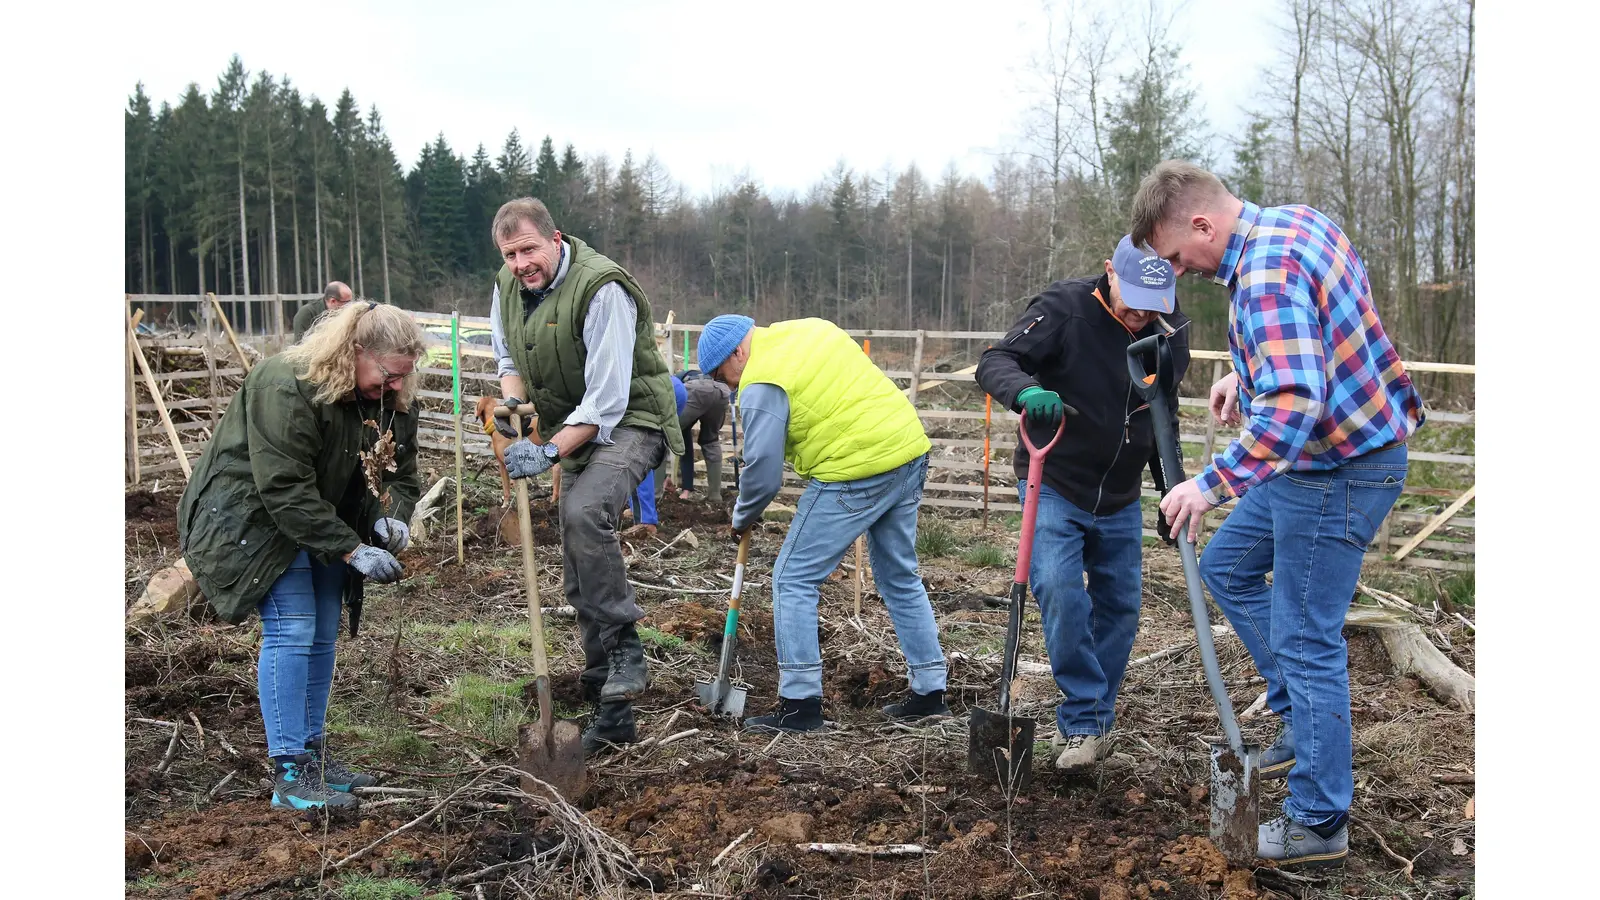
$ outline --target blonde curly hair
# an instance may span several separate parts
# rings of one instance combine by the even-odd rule
[[[358,346],[377,356],[400,355],[417,359],[424,351],[424,339],[420,328],[406,312],[395,307],[370,301],[357,301],[321,317],[300,342],[282,352],[302,379],[318,386],[316,402],[327,403],[344,400],[354,392],[356,384],[356,355]],[[394,393],[394,408],[405,412],[415,396],[419,375],[414,371],[405,377],[399,390]]]

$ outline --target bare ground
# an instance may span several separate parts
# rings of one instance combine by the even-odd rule
[[[384,787],[413,793],[369,795],[359,816],[332,820],[273,811],[254,681],[257,624],[226,627],[206,614],[129,626],[126,655],[126,874],[129,897],[363,896],[364,879],[403,879],[429,895],[495,898],[540,895],[771,897],[883,896],[1140,898],[1259,897],[1457,897],[1472,893],[1474,830],[1466,811],[1473,785],[1458,782],[1473,770],[1473,717],[1436,701],[1411,679],[1394,677],[1375,638],[1350,632],[1356,783],[1352,860],[1335,874],[1297,878],[1271,869],[1230,869],[1207,840],[1205,737],[1218,729],[1194,652],[1131,667],[1120,698],[1116,750],[1094,777],[1059,777],[1041,746],[1032,790],[1011,804],[965,769],[966,710],[992,704],[1006,610],[994,602],[1010,584],[1009,570],[925,556],[923,568],[947,650],[966,654],[952,663],[950,701],[958,716],[921,729],[884,723],[876,707],[905,690],[903,668],[884,609],[869,587],[859,625],[851,616],[852,588],[846,571],[824,587],[822,626],[827,714],[839,727],[816,736],[746,735],[689,703],[695,679],[713,672],[733,554],[723,508],[665,497],[659,538],[631,546],[630,577],[640,583],[654,684],[638,706],[641,737],[677,740],[590,761],[590,790],[578,804],[590,825],[617,841],[636,875],[597,884],[569,824],[546,808],[515,803],[515,776],[490,767],[512,763],[515,725],[527,720],[531,657],[518,553],[499,539],[499,483],[488,475],[467,481],[467,565],[456,565],[453,533],[436,534],[404,554],[409,577],[399,586],[370,588],[359,637],[341,635],[329,740],[348,759],[385,775]],[[757,712],[776,700],[768,576],[784,530],[770,523],[756,534],[740,631],[739,670]],[[177,558],[173,513],[179,483],[127,498],[127,603],[155,570]],[[1134,657],[1192,642],[1181,573],[1170,550],[1148,548],[1144,613]],[[558,709],[581,716],[574,675],[579,655],[572,620],[546,618]],[[533,500],[544,606],[561,604],[558,538],[546,490]],[[1240,643],[1227,636],[1218,647],[1236,707],[1243,710],[1263,689]],[[933,853],[906,859],[834,856],[795,848],[810,841],[920,844]],[[983,536],[977,522],[930,512],[956,531],[958,550],[993,542],[1012,560],[1017,538],[996,518]],[[1030,675],[1021,681],[1020,708],[1050,734],[1056,692],[1052,681]],[[1472,669],[1472,635],[1463,627],[1439,627],[1453,660]],[[1246,724],[1253,739],[1269,742],[1277,725],[1269,713]],[[1023,658],[1045,660],[1034,614]],[[409,830],[379,841],[459,790],[453,800]],[[1283,798],[1280,781],[1262,799],[1268,812]],[[669,540],[691,527],[699,547]]]

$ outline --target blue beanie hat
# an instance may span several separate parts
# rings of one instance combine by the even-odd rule
[[[704,325],[697,347],[698,365],[701,371],[710,374],[730,356],[754,326],[754,321],[751,317],[733,314],[723,314],[713,318]]]
[[[676,375],[672,375],[671,378],[675,395],[677,412],[680,416],[685,408],[687,401],[687,392],[686,387],[680,378]]]

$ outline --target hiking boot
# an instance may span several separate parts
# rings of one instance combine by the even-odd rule
[[[598,706],[594,718],[582,733],[581,740],[584,756],[591,757],[637,740],[636,722],[631,702],[605,703]]]
[[[580,697],[583,702],[596,705],[600,703],[601,694],[604,684],[604,680],[592,680],[587,677],[579,677]]]
[[[821,708],[823,700],[819,697],[798,699],[780,698],[780,702],[773,712],[767,715],[748,718],[742,723],[746,731],[789,732],[793,733],[817,731],[826,727]]]
[[[316,761],[325,786],[331,790],[348,793],[355,787],[370,787],[378,784],[378,779],[373,775],[353,770],[324,752],[321,738],[319,738],[306,741],[306,746],[309,753]]]
[[[1258,854],[1260,858],[1277,862],[1280,868],[1313,868],[1340,865],[1349,852],[1348,827],[1347,815],[1340,815],[1328,826],[1310,827],[1295,822],[1286,815],[1282,815],[1258,827]]]
[[[614,703],[638,699],[648,685],[648,672],[643,647],[634,625],[629,624],[618,635],[617,641],[609,653],[609,672],[600,696],[601,703]]]
[[[1092,735],[1078,734],[1063,736],[1058,733],[1052,738],[1052,747],[1061,750],[1054,763],[1056,769],[1067,774],[1079,774],[1089,771],[1109,750],[1109,741],[1105,737]]]
[[[1257,770],[1261,779],[1275,779],[1286,778],[1296,762],[1296,752],[1291,728],[1285,724],[1281,729],[1273,744],[1261,753]]]
[[[270,802],[273,807],[298,810],[319,809],[340,809],[353,810],[359,806],[359,801],[351,794],[331,789],[325,785],[315,756],[309,753],[296,755],[291,761],[279,765]]]
[[[932,717],[949,715],[949,710],[943,699],[944,690],[940,689],[924,694],[912,693],[908,698],[885,706],[881,710],[885,716],[893,720],[917,720]]]

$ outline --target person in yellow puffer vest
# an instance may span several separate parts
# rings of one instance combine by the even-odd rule
[[[779,702],[773,713],[744,720],[749,730],[798,732],[822,730],[822,665],[818,635],[819,586],[836,568],[857,537],[866,534],[875,584],[885,603],[908,666],[911,696],[882,710],[889,718],[912,721],[949,714],[943,699],[947,669],[929,599],[918,572],[916,550],[917,520],[931,445],[912,404],[840,327],[812,317],[759,327],[747,316],[719,315],[706,324],[697,345],[700,370],[737,390],[740,420],[744,427],[744,466],[732,519],[734,534],[741,537],[758,519],[781,487],[785,460],[808,482],[773,570],[774,629],[779,667]]]

